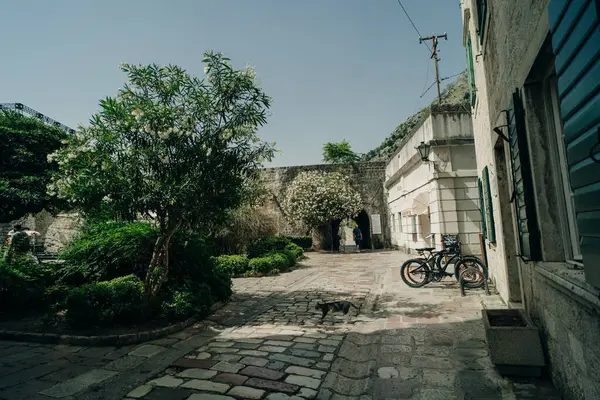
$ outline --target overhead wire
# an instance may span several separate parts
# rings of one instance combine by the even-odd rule
[[[398,3],[404,12],[414,29],[417,33],[419,36],[420,39],[422,36],[406,10],[401,1],[402,0],[397,0]],[[421,42],[428,48],[431,53],[432,51],[427,42]]]

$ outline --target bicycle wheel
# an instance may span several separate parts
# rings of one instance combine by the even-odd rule
[[[464,287],[473,289],[482,287],[484,284],[484,280],[488,278],[488,271],[482,260],[475,256],[464,256],[456,263],[455,272],[455,276],[458,282],[459,281],[461,272],[467,268],[471,267],[475,267],[475,270],[471,273],[466,273],[463,277]]]
[[[431,271],[429,267],[426,262],[422,259],[411,259],[403,263],[400,271],[402,280],[410,287],[415,288],[419,288],[429,283],[429,279],[431,275]]]

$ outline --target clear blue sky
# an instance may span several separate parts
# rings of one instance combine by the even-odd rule
[[[400,122],[433,99],[436,90],[431,90],[419,101],[422,90],[433,82],[433,68],[431,64],[426,78],[429,54],[425,46],[418,43],[417,35],[396,0],[53,0],[0,0],[3,33],[0,68],[0,102],[21,102],[61,122],[74,127],[87,121],[97,108],[98,100],[108,95],[114,96],[126,77],[118,68],[119,62],[179,64],[195,75],[203,75],[202,52],[207,49],[225,52],[236,66],[254,65],[264,89],[274,100],[268,124],[260,132],[262,139],[276,142],[282,150],[270,166],[320,163],[322,143],[348,139],[356,151],[365,152],[377,146]],[[441,42],[440,76],[444,77],[465,69],[465,53],[462,45],[461,12],[458,0],[403,0],[404,5],[422,35],[447,32],[450,40]]]

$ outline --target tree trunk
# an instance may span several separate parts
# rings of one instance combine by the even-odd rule
[[[145,302],[146,308],[149,304],[151,299],[157,295],[168,275],[169,269],[169,261],[168,252],[171,238],[182,222],[178,221],[164,232],[160,234],[155,243],[151,260],[146,274],[145,283]]]

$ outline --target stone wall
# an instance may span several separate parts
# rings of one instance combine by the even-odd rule
[[[558,207],[556,199],[564,190],[556,182],[556,172],[553,160],[557,152],[553,144],[542,93],[538,85],[540,65],[544,70],[553,65],[546,49],[549,31],[547,11],[549,0],[529,0],[516,3],[488,1],[488,12],[483,45],[479,45],[475,0],[462,0],[464,33],[472,39],[477,99],[473,112],[473,123],[479,174],[486,165],[489,169],[497,242],[487,246],[489,270],[503,299],[516,307],[523,306],[540,329],[553,382],[566,399],[600,399],[600,382],[596,372],[600,366],[600,343],[597,339],[600,329],[600,290],[587,284],[582,270],[567,262],[568,257],[563,238],[567,236],[557,220],[563,211]],[[517,256],[518,242],[515,211],[510,199],[513,191],[508,147],[492,129],[507,124],[505,111],[513,93],[518,88],[524,88],[527,139],[531,158],[533,187],[538,222],[541,233],[541,255],[544,261],[524,263]]]
[[[306,235],[308,231],[307,227],[291,225],[284,216],[281,205],[286,188],[300,172],[309,171],[340,172],[349,176],[351,182],[361,195],[363,208],[368,215],[380,214],[383,233],[379,239],[382,244],[388,244],[389,233],[387,223],[387,207],[384,197],[383,187],[385,176],[385,162],[371,162],[369,163],[359,163],[355,165],[343,164],[332,164],[296,166],[273,168],[267,168],[263,170],[263,176],[272,194],[265,205],[266,210],[274,216],[281,234],[300,235]]]
[[[39,232],[40,236],[35,238],[35,245],[42,247],[46,252],[55,253],[64,248],[73,236],[77,233],[79,224],[82,222],[76,213],[64,213],[53,216],[46,212],[41,212],[33,216],[27,216],[9,223],[0,224],[0,238],[5,239],[7,234],[12,228],[14,224],[20,223],[22,226]]]

